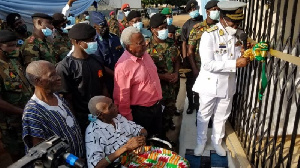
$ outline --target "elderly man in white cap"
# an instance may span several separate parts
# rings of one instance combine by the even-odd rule
[[[231,111],[233,94],[235,93],[236,83],[236,78],[235,74],[237,68],[245,67],[249,63],[249,59],[242,56],[241,51],[242,43],[238,40],[237,35],[242,33],[242,30],[239,30],[238,27],[244,18],[243,9],[246,5],[246,3],[235,1],[224,1],[217,4],[220,9],[220,22],[203,33],[201,40],[199,49],[201,57],[201,70],[192,91],[198,92],[200,95],[200,106],[197,118],[197,146],[194,151],[194,154],[198,156],[203,153],[207,139],[207,129],[209,120],[212,114],[214,114],[213,125],[213,129],[211,139],[217,154],[221,156],[226,156],[226,152],[221,145],[222,139],[224,137],[225,129],[225,123]]]

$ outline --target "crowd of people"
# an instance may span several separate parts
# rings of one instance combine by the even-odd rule
[[[199,7],[197,1],[191,0],[185,5],[190,17],[180,29],[173,25],[172,9],[164,8],[161,12],[151,16],[149,27],[144,26],[140,12],[131,9],[129,4],[123,4],[121,8],[125,17],[120,22],[116,19],[113,10],[108,21],[102,12],[94,11],[85,14],[83,23],[77,23],[67,30],[69,11],[76,0],[69,0],[62,13],[56,13],[51,16],[41,13],[32,14],[33,31],[29,32],[22,16],[14,12],[6,16],[7,30],[0,30],[0,138],[0,149],[9,153],[14,162],[25,154],[30,148],[54,135],[67,139],[72,153],[85,160],[89,167],[106,167],[118,160],[119,156],[125,152],[134,150],[146,144],[146,138],[155,136],[167,140],[166,132],[174,129],[173,116],[183,113],[176,107],[177,96],[180,86],[180,69],[188,69],[185,74],[188,103],[187,114],[192,114],[195,109],[197,113],[197,145],[194,152],[197,156],[202,155],[206,143],[208,122],[213,114],[213,123],[212,142],[217,153],[225,157],[226,153],[221,144],[224,135],[225,123],[231,111],[232,98],[235,91],[235,73],[237,68],[244,67],[249,63],[249,59],[243,57],[242,43],[238,37],[243,31],[238,29],[244,17],[243,12],[244,3],[235,1],[221,2],[213,0],[208,2],[205,6],[207,17],[204,21],[199,13]]]

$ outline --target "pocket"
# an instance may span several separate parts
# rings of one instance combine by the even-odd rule
[[[214,76],[210,74],[206,75],[201,76],[201,81],[202,85],[199,87],[201,87],[200,89],[200,93],[212,95],[216,95],[217,91],[217,83],[218,81],[217,76]]]

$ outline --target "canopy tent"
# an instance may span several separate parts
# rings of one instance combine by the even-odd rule
[[[31,23],[31,15],[34,13],[44,13],[52,16],[55,13],[61,12],[63,8],[67,3],[68,0],[0,0],[0,19],[1,19],[5,20],[8,13],[19,13],[22,17],[27,23]],[[73,3],[73,4],[71,8],[70,13],[75,15],[76,16],[82,13],[89,8],[94,1],[95,0],[78,0]]]

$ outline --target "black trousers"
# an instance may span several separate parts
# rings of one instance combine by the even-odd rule
[[[192,72],[188,72],[187,74],[186,72],[186,91],[189,103],[189,105],[197,104],[198,106],[199,102],[199,94],[197,92],[193,92],[192,89],[194,84],[195,84],[196,79],[197,78],[193,77],[193,73]]]
[[[137,124],[141,125],[142,126],[146,129],[148,133],[148,137],[150,137],[154,135],[158,136],[159,138],[163,138],[162,121],[162,108],[160,103],[157,103],[152,106],[148,107],[140,106],[131,106],[132,111],[133,121]]]

